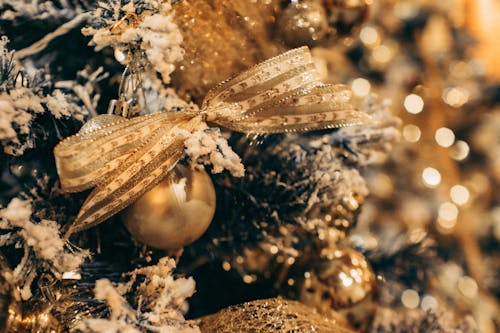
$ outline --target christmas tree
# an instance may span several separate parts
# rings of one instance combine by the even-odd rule
[[[0,188],[0,331],[13,332],[496,332],[500,327],[500,277],[499,134],[499,67],[494,60],[499,48],[493,32],[499,31],[500,4],[494,0],[430,2],[423,0],[394,1],[258,0],[25,1],[7,0],[0,4]]]

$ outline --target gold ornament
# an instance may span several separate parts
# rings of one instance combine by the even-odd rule
[[[217,83],[258,63],[294,47],[304,46],[329,46],[352,31],[362,23],[366,17],[369,0],[309,0],[287,1],[286,7],[283,0],[257,0],[253,1],[243,0],[190,0],[188,1],[179,1],[173,5],[173,19],[184,37],[182,47],[185,51],[184,59],[176,64],[177,68],[172,75],[172,82],[180,95],[198,102],[204,97],[208,90],[214,87]]]
[[[296,301],[286,300],[282,298],[273,298],[253,301],[237,305],[230,306],[214,314],[200,318],[198,324],[202,333],[232,333],[236,332],[243,333],[251,333],[255,332],[264,333],[293,332],[338,333],[355,333],[350,328],[345,319],[337,313],[330,311],[327,313],[319,314],[316,310]]]
[[[72,193],[95,187],[66,233],[66,237],[100,223],[128,206],[160,182],[172,169],[183,155],[184,141],[193,133],[206,128],[206,122],[225,127],[230,130],[246,133],[287,133],[341,127],[367,123],[370,118],[365,114],[354,109],[350,103],[351,91],[343,85],[328,85],[321,82],[308,47],[302,47],[268,60],[218,85],[208,93],[199,112],[193,111],[174,112],[164,111],[129,119],[121,117],[109,123],[96,126],[63,140],[54,149],[57,168],[63,190]]]
[[[95,186],[65,236],[95,226],[128,206],[160,182],[176,164],[183,155],[184,142],[190,134],[206,128],[206,121],[242,133],[278,133],[297,132],[356,125],[365,123],[370,120],[367,115],[354,109],[350,103],[351,91],[343,85],[328,85],[321,82],[308,48],[303,46],[268,60],[215,87],[206,96],[200,112],[192,111],[174,112],[164,111],[129,119],[122,118],[69,137],[59,143],[54,150],[57,168],[63,190],[76,193]]]
[[[332,38],[331,34],[335,32],[330,30],[328,23],[326,10],[321,2],[317,0],[307,0],[305,1],[291,2],[282,12],[277,21],[277,31],[278,35],[287,45],[294,46],[309,45],[307,46],[325,45]]]
[[[302,285],[300,295],[300,300],[306,304],[314,307],[322,311],[327,311],[334,309],[345,315],[358,329],[360,324],[365,324],[373,317],[376,307],[375,296],[376,298],[376,277],[365,257],[355,250],[348,248],[339,248],[337,249],[329,250],[325,257],[311,263],[307,276]]]
[[[178,165],[167,176],[163,181],[146,193],[123,212],[123,220],[130,233],[139,241],[155,248],[175,250],[184,247],[199,238],[206,230],[212,220],[215,210],[215,190],[210,177],[204,170],[198,170]]]

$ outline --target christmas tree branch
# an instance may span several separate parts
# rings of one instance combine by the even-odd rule
[[[66,34],[86,21],[91,17],[91,13],[81,13],[76,16],[71,20],[63,24],[55,30],[44,37],[38,41],[28,47],[16,52],[15,54],[15,58],[20,60],[40,52],[46,48],[50,42],[59,37]]]

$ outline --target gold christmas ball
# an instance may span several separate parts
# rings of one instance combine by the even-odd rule
[[[297,47],[305,45],[310,46],[314,46],[319,44],[325,40],[329,31],[327,14],[322,4],[317,0],[308,0],[290,3],[283,11],[277,20],[277,32],[285,44],[291,47]]]
[[[340,38],[352,35],[356,30],[367,18],[370,0],[301,0],[297,1],[290,1],[277,18],[276,25],[277,34],[288,47],[296,47],[304,45],[311,46],[327,46],[334,43]]]
[[[106,125],[125,119],[123,117],[111,114],[101,114],[90,119],[82,126],[79,132],[81,134],[83,134],[88,133],[103,127]]]
[[[329,251],[325,257],[311,263],[307,276],[301,287],[300,296],[301,301],[322,311],[336,310],[345,315],[356,328],[360,328],[360,325],[366,325],[374,315],[376,308],[376,277],[365,257],[361,253],[349,248],[340,248]]]
[[[140,242],[159,249],[172,250],[181,248],[198,239],[206,230],[210,224],[215,212],[216,199],[215,190],[210,177],[205,171],[192,169],[178,164],[162,182],[146,193],[124,211],[122,215],[124,224],[133,237]]]
[[[230,306],[214,314],[200,318],[198,323],[201,333],[251,333],[255,332],[264,333],[290,332],[341,333],[355,333],[350,328],[345,319],[339,314],[332,311],[326,313],[320,314],[313,308],[307,306],[299,302],[288,300],[279,297],[253,301],[237,305]]]

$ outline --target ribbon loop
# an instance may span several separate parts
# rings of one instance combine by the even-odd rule
[[[313,61],[310,51],[307,47],[300,47],[270,59],[218,85],[207,94],[203,104],[202,109],[214,123],[234,131],[249,133],[282,133],[324,129],[363,124],[369,121],[369,117],[353,108],[350,102],[351,96],[350,90],[345,85],[333,85],[323,84]]]

